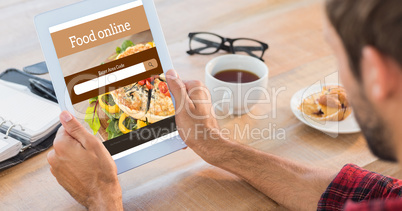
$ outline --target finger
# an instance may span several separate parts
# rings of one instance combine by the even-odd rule
[[[50,165],[50,172],[51,172],[54,177],[55,175],[55,174],[53,169]]]
[[[91,140],[91,134],[79,123],[77,119],[72,116],[68,111],[63,111],[60,115],[60,120],[66,132],[72,137],[76,140],[81,143],[82,146],[86,149],[90,147],[90,143],[88,143],[88,140]]]
[[[54,140],[53,145],[54,148],[56,152],[62,155],[66,153],[67,154],[71,154],[71,151],[77,152],[81,147],[81,149],[85,149],[84,148],[80,142],[75,139],[69,134],[68,134],[63,126],[61,126],[58,131]]]
[[[167,72],[166,77],[169,87],[170,90],[174,97],[176,106],[176,110],[179,110],[179,112],[184,105],[184,104],[189,103],[191,102],[187,93],[185,84],[180,80],[175,70],[172,69]]]
[[[60,126],[56,134],[56,137],[62,136],[65,132],[65,130],[63,126]]]
[[[185,81],[184,83],[186,86],[187,92],[190,98],[191,99],[195,98],[196,99],[208,99],[209,95],[209,91],[208,90],[203,83],[197,80],[191,80],[189,81]]]
[[[190,99],[197,108],[197,105],[203,104],[207,105],[211,103],[210,98],[210,94],[208,90],[202,82],[195,80],[191,80],[193,81],[188,81],[184,82],[186,86],[187,91]]]
[[[55,150],[51,150],[47,155],[47,160],[50,166],[54,166],[56,162],[56,157]]]
[[[75,139],[68,133],[66,131],[64,127],[62,125],[58,130],[56,134],[56,136],[54,142],[60,141],[61,140],[70,141],[73,143],[69,143],[67,144],[74,145],[78,145],[82,147],[81,143],[79,142]]]

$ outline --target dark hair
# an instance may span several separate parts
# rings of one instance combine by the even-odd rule
[[[351,68],[355,76],[359,79],[361,74],[360,65],[363,47],[368,46],[373,46],[382,53],[392,58],[402,66],[402,0],[326,0],[326,10],[329,20],[339,35],[343,43],[346,50]]]

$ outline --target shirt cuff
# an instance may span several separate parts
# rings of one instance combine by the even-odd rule
[[[346,164],[337,175],[327,188],[325,192],[323,193],[319,202],[317,210],[342,210],[346,202],[351,199],[351,197],[354,193],[354,189],[356,188],[357,180],[361,179],[363,175],[364,170],[357,166],[353,164]]]

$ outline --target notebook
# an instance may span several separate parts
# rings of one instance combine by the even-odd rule
[[[58,116],[61,112],[59,106],[55,103],[32,94],[27,87],[12,83],[0,81],[0,95],[1,99],[0,108],[0,162],[15,156],[22,151],[38,144],[50,135],[60,124]]]

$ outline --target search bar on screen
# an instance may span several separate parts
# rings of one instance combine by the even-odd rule
[[[156,68],[158,67],[158,64],[155,58],[141,63],[128,67],[100,77],[84,82],[74,86],[74,91],[76,95],[80,95],[85,93],[114,83],[125,79],[139,74]]]

